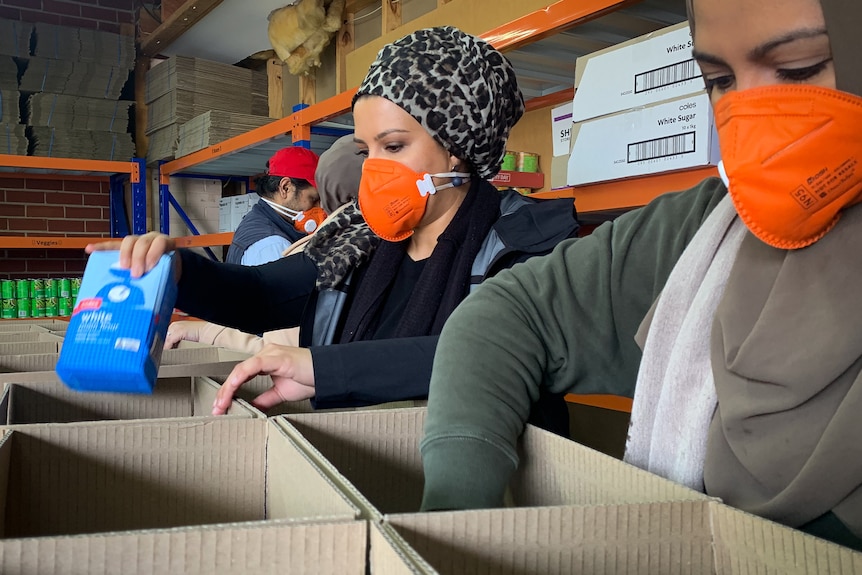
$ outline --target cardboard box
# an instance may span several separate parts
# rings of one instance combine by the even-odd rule
[[[231,231],[235,231],[244,217],[250,209],[248,198],[249,194],[241,194],[243,195],[231,196],[232,203],[231,214]]]
[[[717,164],[720,160],[718,138],[707,94],[701,93],[639,109],[603,117],[573,125],[571,154],[568,163],[567,185],[578,185]]]
[[[235,397],[240,398],[247,402],[251,403],[257,396],[271,388],[272,384],[271,376],[265,375],[259,375],[246,382],[238,391]],[[316,412],[312,406],[310,400],[283,402],[266,411],[265,414],[270,417],[284,414],[307,413],[312,413]],[[212,379],[219,384],[223,384],[228,374],[211,376]]]
[[[232,197],[224,197],[219,199],[218,205],[219,207],[219,223],[218,232],[231,232],[235,229],[231,227],[232,223],[232,208],[233,204]]]
[[[107,251],[90,254],[83,279],[56,370],[61,379],[68,385],[76,390],[150,393],[157,376],[167,328],[171,318],[177,291],[174,269],[174,253],[163,255],[154,268],[139,278],[132,278],[128,269],[119,268],[119,251]]]
[[[0,541],[0,571],[6,575],[30,575],[36,573],[43,575],[147,575],[365,575],[368,523],[363,521],[333,521],[282,520],[241,524],[114,533],[55,538],[31,538]]]
[[[43,326],[26,323],[22,320],[2,320],[0,323],[0,333],[36,332],[48,333],[49,329]]]
[[[283,415],[274,418],[309,456],[319,464],[323,473],[332,479],[362,511],[365,518],[379,520],[387,513],[415,512],[419,510],[423,488],[423,471],[419,447],[424,425],[425,408]],[[514,505],[521,506],[622,503],[702,499],[707,496],[530,425],[521,438],[521,464],[510,486]]]
[[[7,383],[0,399],[0,425],[21,425],[43,423],[64,423],[88,421],[176,418],[186,418],[196,416],[209,416],[219,388],[212,380],[200,377],[158,378],[153,395],[101,393],[81,393],[71,390],[55,377],[41,381]],[[241,400],[234,400],[227,414],[248,417],[263,417],[262,413]]]
[[[633,108],[640,107],[705,90],[699,67],[692,58],[692,40],[688,23],[684,22],[578,58],[576,62],[575,81],[576,92],[573,102],[573,121],[579,122]]]
[[[385,575],[407,572],[394,569],[393,551],[400,552],[414,565],[412,573],[526,573],[557,574],[580,573],[616,575],[621,574],[666,574],[705,575],[739,573],[818,575],[824,573],[849,573],[862,571],[862,554],[736,510],[715,501],[688,501],[599,506],[569,506],[412,514],[387,516],[385,525],[372,529],[370,535],[370,559],[372,572]]]
[[[58,336],[51,332],[23,331],[21,332],[0,332],[0,343],[19,343],[45,341],[58,341],[58,337],[62,340],[62,337]]]
[[[358,512],[273,422],[263,419],[224,416],[189,419],[172,419],[17,426],[8,429],[0,444],[0,535],[6,538],[63,536],[77,534],[178,527],[276,519],[315,518],[356,519]]]
[[[55,340],[56,341],[35,341],[16,343],[0,343],[0,359],[2,356],[17,355],[48,354],[57,354],[60,350],[63,342]],[[46,332],[33,332],[45,335],[51,335]]]

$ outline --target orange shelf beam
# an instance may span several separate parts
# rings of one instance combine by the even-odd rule
[[[101,237],[82,237],[36,236],[25,237],[17,236],[0,236],[0,249],[34,248],[65,249],[83,249],[87,244],[102,242],[111,240],[113,238]]]
[[[180,237],[174,238],[177,247],[206,247],[230,245],[233,237],[233,232],[223,232],[225,233],[206,234]]]
[[[482,34],[480,36],[501,51],[511,50],[544,38],[577,24],[583,23],[619,9],[627,5],[635,4],[640,0],[560,0],[542,9],[535,11]]]
[[[530,195],[537,198],[574,198],[577,210],[581,213],[643,206],[664,193],[684,190],[694,186],[706,178],[719,175],[716,167],[705,167],[691,170],[651,175],[635,178],[560,189],[547,192],[540,192]]]
[[[567,394],[564,399],[569,402],[623,412],[631,413],[633,402],[632,398],[612,395]]]
[[[76,159],[0,154],[0,166],[27,169],[37,169],[67,171],[79,171],[103,173],[109,174],[116,173],[132,173],[138,170],[137,164],[133,162]]]

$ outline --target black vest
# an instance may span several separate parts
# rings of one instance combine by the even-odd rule
[[[261,200],[255,204],[250,212],[246,214],[235,232],[225,260],[228,263],[240,264],[245,251],[253,244],[260,240],[270,236],[280,236],[293,243],[306,235],[297,230],[291,223],[287,221],[265,202]]]

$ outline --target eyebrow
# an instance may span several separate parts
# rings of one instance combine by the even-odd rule
[[[754,48],[748,53],[748,58],[753,61],[758,61],[762,60],[772,51],[779,47],[799,40],[817,37],[823,35],[827,35],[826,28],[818,28],[816,29],[802,29],[793,31],[778,37]],[[726,62],[719,57],[693,49],[692,53],[695,60],[721,66],[726,66]]]
[[[376,135],[374,139],[378,141],[393,133],[411,133],[407,130],[394,128],[392,129],[386,130]],[[354,137],[353,140],[356,145],[365,144],[365,141],[358,138]]]

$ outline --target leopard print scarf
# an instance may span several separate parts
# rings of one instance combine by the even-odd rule
[[[376,248],[381,240],[369,229],[354,199],[315,232],[305,248],[305,254],[316,264],[318,271],[316,286],[319,290],[329,289],[339,286],[349,274],[367,260]]]
[[[498,51],[485,41],[449,26],[419,30],[385,46],[372,64],[354,99],[370,95],[381,96],[401,107],[415,119],[452,155],[468,162],[479,177],[487,180],[500,170],[510,130],[524,113],[524,101],[511,63]]]

